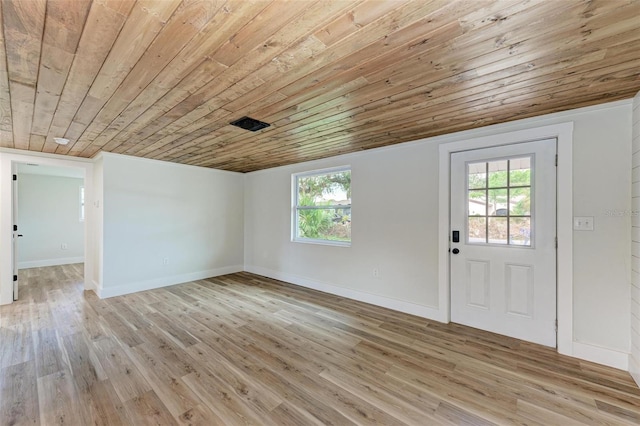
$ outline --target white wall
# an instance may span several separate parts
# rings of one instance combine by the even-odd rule
[[[631,309],[630,323],[631,343],[631,351],[629,363],[629,370],[636,382],[640,387],[640,91],[633,100],[632,127],[632,203],[630,215],[632,220],[631,237],[632,242],[631,259],[631,295],[630,299]]]
[[[102,280],[96,283],[101,297],[108,297],[242,270],[243,266],[244,178],[241,174],[105,153],[102,157],[102,199],[97,198],[98,210],[102,210],[103,251],[102,256]]]
[[[630,253],[629,216],[610,215],[612,211],[630,210],[631,171],[629,165],[631,150],[631,102],[624,101],[514,122],[355,154],[247,174],[245,184],[245,270],[392,307],[432,318],[438,317],[438,145],[443,143],[566,122],[574,121],[573,160],[573,210],[575,216],[595,216],[595,230],[591,232],[574,232],[573,273],[573,340],[614,354],[629,353],[629,260]],[[290,239],[291,197],[291,173],[348,164],[352,166],[352,246],[348,248],[292,243]],[[371,272],[375,266],[381,270],[380,279],[374,279]]]
[[[574,231],[574,340],[625,352],[629,352],[629,330],[628,325],[630,316],[629,301],[629,286],[621,283],[629,283],[629,266],[630,246],[628,232],[630,221],[629,215],[620,215],[612,212],[628,212],[630,208],[631,172],[629,162],[631,154],[631,104],[627,102],[619,107],[579,114],[571,118],[575,121],[573,153],[574,189],[573,200],[574,216],[594,216],[595,230],[591,232]]]
[[[247,174],[245,202],[245,268],[270,276],[278,276],[286,280],[306,280],[325,285],[330,285],[398,301],[417,314],[438,305],[438,263],[436,239],[438,234],[437,207],[438,182],[437,178],[438,148],[436,144],[416,144],[390,150],[371,151],[363,154]],[[352,170],[352,247],[335,247],[291,242],[291,173],[341,165],[350,165]],[[374,279],[372,271],[376,267],[380,272],[380,279]]]
[[[19,240],[18,259],[19,269],[26,268],[84,262],[84,222],[80,221],[79,215],[80,211],[79,188],[84,185],[84,180],[75,178],[34,174],[18,173],[18,220],[19,232],[24,236]],[[62,249],[62,244],[66,244],[67,249]]]

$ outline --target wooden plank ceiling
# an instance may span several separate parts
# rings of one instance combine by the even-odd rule
[[[640,88],[640,0],[540,0],[464,1],[442,0],[291,0],[0,0],[0,144],[4,147],[86,157],[105,151],[195,165],[244,172],[372,148],[533,116],[632,97]],[[253,133],[232,126],[228,123],[246,115],[272,124],[269,128]],[[71,139],[66,147],[53,143],[54,136]]]

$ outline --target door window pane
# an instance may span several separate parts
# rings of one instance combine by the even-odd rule
[[[489,174],[488,185],[489,188],[502,188],[508,186],[508,160],[502,160],[500,161],[493,161],[488,163]]]
[[[530,246],[530,240],[531,230],[530,217],[510,217],[509,220],[509,243],[513,245],[517,245]]]
[[[488,208],[490,216],[507,216],[508,201],[507,192],[507,188],[503,189],[488,189]]]
[[[487,240],[486,235],[486,217],[469,217],[468,220],[469,242],[482,243],[486,243]]]
[[[531,246],[532,237],[532,199],[531,174],[532,156],[514,158],[471,163],[467,164],[467,180],[468,184],[467,199],[468,204],[467,219],[467,242],[477,244],[490,244],[524,246]]]
[[[531,206],[531,187],[521,187],[519,188],[514,188],[510,189],[509,198],[509,210],[510,216],[530,216]]]
[[[508,218],[504,217],[489,217],[488,228],[488,242],[492,244],[508,244]]]
[[[510,166],[509,178],[510,180],[510,186],[530,186],[531,168],[531,157],[525,157],[523,158],[518,158],[509,160]]]
[[[486,188],[487,184],[486,183],[486,162],[480,163],[472,163],[468,164],[468,188],[471,189]]]
[[[469,191],[469,207],[468,214],[471,218],[471,216],[486,216],[486,190],[480,191]]]

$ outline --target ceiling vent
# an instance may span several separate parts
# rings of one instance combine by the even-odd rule
[[[270,124],[262,122],[258,120],[246,116],[241,118],[230,123],[230,124],[241,128],[247,130],[254,132],[270,126]]]

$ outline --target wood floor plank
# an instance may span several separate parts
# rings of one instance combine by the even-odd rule
[[[160,400],[168,412],[173,416],[178,417],[187,411],[192,409],[202,403],[200,399],[186,384],[182,378],[180,372],[175,371],[169,366],[163,363],[159,358],[157,352],[161,348],[151,347],[145,343],[132,348],[127,348],[127,352],[132,361],[142,373],[145,379],[151,386],[155,396]],[[144,396],[133,398],[143,398]]]
[[[204,375],[199,375],[192,373],[182,378],[184,381],[194,393],[200,397],[214,413],[222,419],[225,424],[265,424],[276,425],[276,423],[267,421],[265,417],[266,413],[255,407],[249,404],[244,400],[235,396],[233,388],[211,373]]]
[[[35,362],[32,360],[20,364],[16,364],[0,369],[0,423],[8,425],[32,425],[40,423],[38,400],[37,378]]]
[[[421,422],[432,424],[436,422],[433,414],[438,410],[429,410],[429,406],[414,406],[412,402],[399,398],[386,390],[386,386],[381,386],[373,387],[363,383],[348,372],[337,370],[333,372],[327,369],[319,375],[325,379],[346,391],[355,395],[371,404],[380,408],[395,418],[407,424],[417,424]]]
[[[628,373],[558,354],[556,350],[456,324],[442,324],[243,272],[104,300],[83,289],[81,264],[20,270],[22,300],[0,308],[0,424],[208,425],[264,424],[271,425],[366,424],[443,425],[634,425],[640,423],[640,391]]]
[[[149,391],[143,394],[125,402],[124,406],[131,424],[155,426],[160,425],[178,425],[177,421],[173,418],[157,395],[153,391]]]
[[[266,411],[271,411],[280,405],[284,400],[262,383],[255,383],[252,377],[244,371],[240,369],[231,362],[217,353],[216,350],[203,343],[200,343],[188,348],[188,352],[202,364],[209,368],[211,372],[221,378],[224,382],[232,387],[239,398],[245,400],[249,403],[257,405]]]
[[[64,355],[55,329],[42,329],[34,332],[33,335],[35,351],[35,357],[38,377],[42,377],[53,373],[60,372],[68,367],[64,359]]]
[[[197,406],[180,415],[177,420],[181,425],[196,426],[207,426],[221,424],[225,422],[221,419],[205,405],[197,405]]]
[[[81,404],[80,398],[78,392],[75,387],[72,375],[66,371],[62,371],[38,378],[38,385],[39,408],[41,423],[47,425],[87,424],[90,420],[86,417],[84,408]]]
[[[445,402],[442,402],[436,411],[437,416],[448,420],[457,425],[480,426],[494,426],[495,423],[485,420],[478,416]]]
[[[305,410],[298,407],[295,407],[290,403],[286,401],[270,412],[270,418],[280,425],[285,426],[311,425],[315,425],[319,426],[324,424]]]
[[[521,400],[518,403],[518,413],[536,424],[555,424],[571,426],[575,426],[584,425],[584,423],[578,421],[535,405]]]
[[[31,329],[30,322],[28,322],[12,326],[0,328],[0,368],[23,363],[32,359],[34,355],[33,344],[31,337]]]
[[[151,390],[151,387],[141,374],[138,369],[130,359],[125,351],[112,339],[105,339],[93,343],[93,346],[101,363],[102,367],[109,378],[115,391],[119,397],[121,401],[126,401],[139,396]]]
[[[93,384],[86,392],[81,393],[82,404],[86,412],[87,417],[91,419],[91,424],[97,426],[102,425],[107,426],[124,424],[128,424],[127,415],[121,402],[112,385],[111,380],[104,380]]]

